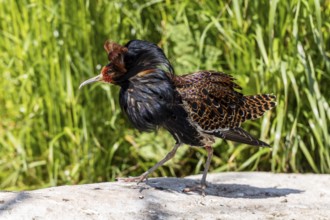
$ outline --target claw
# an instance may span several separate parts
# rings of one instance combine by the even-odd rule
[[[135,177],[120,177],[115,179],[116,181],[121,182],[137,182],[137,184],[141,183],[144,179],[145,180],[147,181],[148,179],[148,175],[142,174],[142,175]]]
[[[191,187],[187,187],[182,190],[182,192],[186,193],[191,192],[197,192],[201,193],[201,194],[204,198],[206,195],[205,190],[207,186],[205,185],[207,184],[199,184]]]

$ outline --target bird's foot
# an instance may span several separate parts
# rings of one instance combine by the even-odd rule
[[[143,181],[148,179],[148,177],[147,179],[148,175],[144,174],[141,175],[136,177],[122,177],[116,178],[116,181],[121,182],[137,182],[137,184],[141,183]]]
[[[189,187],[187,187],[182,190],[182,192],[186,193],[193,192],[197,192],[201,194],[202,196],[206,196],[205,192],[206,186],[207,188],[206,184],[199,184]]]

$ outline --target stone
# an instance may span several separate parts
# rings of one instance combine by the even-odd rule
[[[88,219],[244,219],[330,219],[330,175],[304,174],[279,174],[255,172],[229,172],[209,174],[207,179],[208,185],[205,198],[196,192],[183,193],[184,188],[198,184],[201,176],[191,176],[184,178],[152,178],[138,185],[135,183],[111,182],[80,185],[61,186],[29,191],[14,192],[0,191],[0,219],[62,219],[77,219],[81,220]]]

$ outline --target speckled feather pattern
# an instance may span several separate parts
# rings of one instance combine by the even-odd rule
[[[232,76],[222,73],[211,71],[202,71],[187,75],[174,77],[174,84],[182,99],[184,107],[188,113],[191,120],[203,131],[207,132],[227,130],[231,128],[236,128],[241,126],[241,123],[248,119],[255,119],[261,117],[266,111],[272,109],[276,104],[274,95],[266,95],[244,96],[238,90],[242,88],[236,84]]]

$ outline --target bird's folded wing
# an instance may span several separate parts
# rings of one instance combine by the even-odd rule
[[[214,132],[228,129],[229,128],[239,127],[242,121],[243,121],[244,113],[241,108],[244,104],[244,96],[235,90],[241,88],[234,82],[234,78],[226,74],[216,72],[204,71],[178,77],[174,80],[176,89],[179,93],[184,107],[188,113],[192,122],[205,131],[210,132]]]

